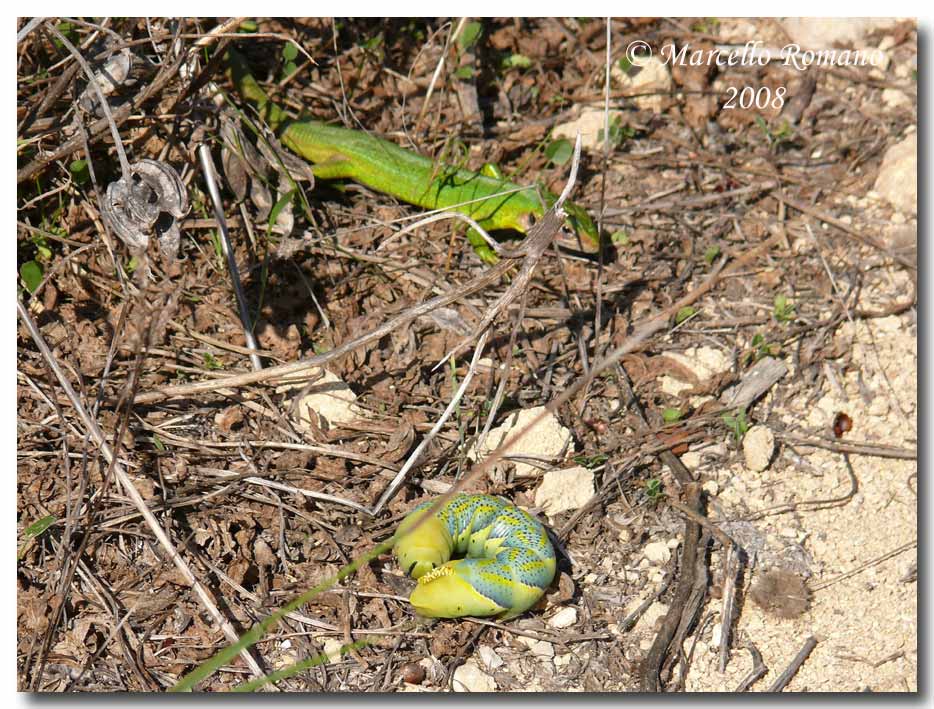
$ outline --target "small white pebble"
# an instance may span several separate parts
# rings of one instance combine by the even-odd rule
[[[660,564],[667,563],[671,557],[671,552],[666,542],[661,541],[649,543],[645,546],[644,551],[645,559],[652,563]]]

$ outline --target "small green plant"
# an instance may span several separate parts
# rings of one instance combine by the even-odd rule
[[[572,458],[573,462],[588,469],[593,469],[602,465],[608,460],[608,456],[601,453],[590,455],[579,455]]]
[[[380,32],[375,35],[368,38],[360,45],[364,52],[372,58],[376,63],[382,63],[385,58],[385,40],[383,32]]]
[[[712,265],[713,261],[720,255],[720,248],[716,245],[712,245],[705,250],[703,258],[708,265]]]
[[[20,276],[27,291],[32,294],[37,290],[44,276],[44,272],[41,264],[34,260],[31,260],[24,263],[20,266]]]
[[[786,296],[781,294],[774,297],[774,309],[773,313],[775,318],[778,322],[788,322],[794,319],[795,315],[795,308],[794,304],[790,302]]]
[[[671,407],[667,407],[662,412],[662,418],[665,423],[672,423],[676,422],[681,419],[683,414],[679,409]]]
[[[76,184],[80,186],[86,184],[90,179],[90,173],[87,160],[83,159],[79,159],[71,162],[69,165],[69,171]]]
[[[569,140],[565,139],[559,139],[549,143],[545,150],[545,155],[551,165],[558,166],[565,165],[571,158],[573,154],[573,147]]]
[[[777,343],[769,343],[762,334],[756,334],[751,341],[751,350],[744,355],[743,362],[744,366],[753,360],[757,361],[767,356],[778,356],[781,351],[781,346]]]
[[[724,423],[733,435],[736,444],[738,445],[747,431],[749,427],[745,409],[739,409],[733,414],[726,413],[722,414],[722,419]]]
[[[691,306],[685,306],[678,311],[675,316],[675,323],[680,324],[685,321],[689,318],[696,314],[696,310]]]
[[[298,55],[298,48],[294,43],[288,42],[283,47],[282,51],[283,67],[282,65],[281,79],[285,79],[294,73],[298,68],[295,61]]]
[[[609,126],[609,141],[612,148],[617,148],[622,145],[625,141],[634,137],[635,133],[635,129],[627,125],[623,126],[621,116],[617,115],[611,118]],[[601,128],[598,132],[598,143],[604,142],[604,130]]]
[[[256,22],[252,20],[245,20],[240,23],[238,30],[239,33],[254,33],[258,31],[258,26]]]
[[[153,434],[152,441],[157,450],[161,452],[165,452],[166,448],[160,437],[156,434]]]
[[[651,503],[657,503],[662,497],[664,493],[663,487],[660,478],[651,478],[646,481],[644,490],[646,496]]]
[[[57,30],[72,44],[76,44],[79,40],[75,25],[70,22],[61,22],[56,25]],[[59,49],[65,47],[57,37],[52,37],[52,42],[55,47]]]
[[[203,357],[204,367],[209,370],[218,370],[223,368],[223,365],[210,353],[205,352]]]
[[[628,246],[631,242],[628,232],[624,230],[617,230],[610,236],[611,243],[617,246]]]
[[[716,34],[720,25],[719,19],[715,18],[703,18],[694,22],[691,27],[694,32],[709,34]]]
[[[504,71],[511,69],[529,69],[532,65],[532,60],[528,57],[519,53],[514,53],[502,58],[501,67]]]
[[[474,21],[466,24],[457,39],[458,48],[462,53],[470,50],[477,42],[482,32],[482,22]]]
[[[779,127],[773,129],[760,115],[755,115],[754,118],[756,124],[768,141],[771,150],[777,150],[782,144],[791,142],[794,138],[794,131],[789,122],[784,119]]]
[[[39,519],[28,526],[23,533],[24,540],[18,552],[17,557],[18,561],[22,559],[31,541],[42,534],[53,524],[58,520],[54,515],[49,515]]]

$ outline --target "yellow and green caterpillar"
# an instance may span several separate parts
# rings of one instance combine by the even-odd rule
[[[498,616],[502,619],[512,618],[526,611],[540,599],[554,578],[556,563],[554,550],[542,525],[525,511],[489,495],[457,494],[415,530],[407,533],[427,512],[433,501],[420,504],[407,515],[399,529],[400,538],[393,550],[403,570],[419,582],[409,600],[419,614],[427,617]],[[454,554],[466,557],[451,561]]]

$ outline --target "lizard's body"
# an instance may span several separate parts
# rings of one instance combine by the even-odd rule
[[[290,121],[282,109],[270,100],[254,78],[240,55],[228,49],[231,78],[243,97],[256,104],[260,114],[279,135],[286,146],[310,162],[316,179],[351,179],[374,189],[427,209],[454,209],[471,217],[487,230],[512,229],[525,233],[555,200],[553,195],[545,194],[546,204],[539,198],[538,190],[464,169],[439,164],[426,157],[368,133],[309,120]],[[597,231],[586,210],[565,201],[564,210],[578,233],[588,237],[592,245],[600,243]],[[492,251],[478,235],[470,241],[485,259],[496,261]]]

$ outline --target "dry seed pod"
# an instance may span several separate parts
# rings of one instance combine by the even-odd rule
[[[149,159],[144,159],[130,166],[130,174],[109,185],[103,205],[103,213],[116,233],[135,254],[146,250],[151,233],[156,235],[162,252],[171,262],[177,258],[180,236],[178,220],[188,212],[189,207],[187,191],[176,171],[166,163]]]

